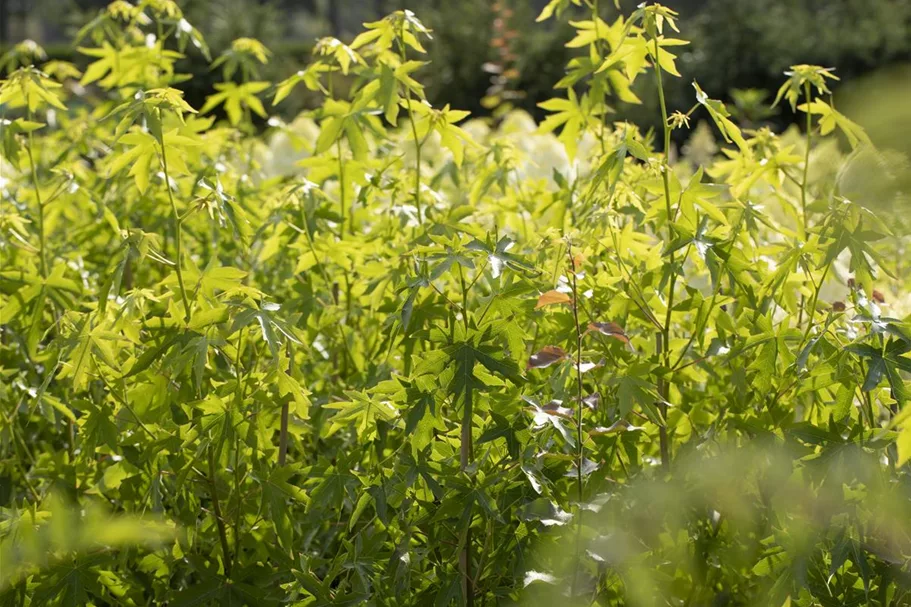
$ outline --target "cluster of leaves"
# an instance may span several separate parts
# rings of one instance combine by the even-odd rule
[[[350,44],[331,38],[318,41],[311,65],[276,84],[256,79],[270,52],[256,40],[240,39],[212,62],[226,80],[198,111],[183,100],[175,59],[206,44],[171,0],[111,3],[81,34],[91,64],[85,73],[59,63],[36,67],[37,49],[17,47],[0,88],[3,117],[0,302],[0,406],[1,601],[19,605],[220,605],[481,604],[533,600],[550,587],[579,604],[908,605],[908,538],[901,524],[889,530],[880,511],[856,505],[863,495],[907,508],[911,428],[906,412],[911,326],[882,309],[908,286],[902,236],[842,192],[842,175],[812,161],[838,128],[861,151],[869,140],[826,96],[829,69],[795,65],[779,96],[807,116],[803,141],[738,128],[725,106],[694,85],[694,105],[686,113],[666,108],[662,79],[676,77],[676,13],[660,5],[642,5],[629,16],[607,24],[594,1],[568,47],[585,51],[570,62],[538,134],[559,131],[567,169],[541,175],[520,138],[464,122],[467,112],[431,106],[414,74],[433,34],[408,10],[372,23]],[[640,483],[699,492],[699,475],[677,462],[761,441],[789,446],[788,474],[769,466],[744,471],[734,500],[715,488],[657,513],[635,489]],[[727,145],[709,167],[670,161],[670,135],[699,111],[712,120]],[[654,78],[659,92],[663,142],[627,123],[609,123],[610,101],[637,103],[630,86],[639,78]],[[323,106],[307,115],[319,129],[310,140],[277,119],[259,136],[250,121],[301,89],[323,95]],[[814,535],[775,506],[786,497],[830,498],[834,487],[851,506],[811,509]],[[271,170],[269,140],[292,136],[304,158],[287,174]],[[874,459],[876,495],[868,469],[828,474],[824,465],[850,451]],[[748,533],[736,524],[744,499],[756,513]],[[583,0],[552,0],[541,17],[548,18]],[[623,539],[604,534],[632,516]],[[796,478],[808,480],[807,493],[785,491]],[[223,105],[226,123],[208,114]],[[858,152],[837,157],[848,168]]]

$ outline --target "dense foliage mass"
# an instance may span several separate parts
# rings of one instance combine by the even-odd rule
[[[1,236],[0,602],[11,605],[420,605],[532,603],[660,605],[909,605],[911,419],[904,415],[911,364],[905,200],[890,184],[901,159],[875,150],[863,130],[837,110],[829,92],[832,70],[808,64],[791,67],[777,97],[805,119],[803,132],[741,129],[694,81],[691,108],[667,107],[663,86],[678,74],[675,12],[652,3],[610,23],[600,18],[596,1],[567,46],[576,50],[539,127],[517,112],[493,126],[450,107],[431,107],[415,74],[432,34],[407,10],[370,24],[352,43],[320,39],[311,65],[275,85],[258,78],[271,53],[256,39],[241,38],[211,63],[224,81],[199,109],[184,101],[175,62],[190,49],[207,52],[204,40],[171,0],[116,1],[80,32],[80,52],[92,59],[84,74],[66,62],[43,63],[41,49],[25,43],[4,57]],[[632,82],[653,79],[663,128],[655,134],[609,120],[612,104],[639,102]],[[319,109],[256,134],[251,118],[305,91],[324,99]],[[700,118],[712,125],[720,146],[705,131],[677,156],[671,136]],[[552,0],[540,18],[558,18],[575,0]]]

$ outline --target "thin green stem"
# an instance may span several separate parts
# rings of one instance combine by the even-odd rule
[[[419,140],[413,111],[411,107],[412,101],[411,95],[409,90],[406,95],[409,107],[408,114],[415,146],[416,157],[415,162],[415,172],[414,195],[415,204],[419,222],[419,225],[423,225],[423,215],[420,192],[421,184],[421,166],[422,142]]]
[[[584,392],[581,367],[583,334],[580,327],[578,311],[578,293],[575,261],[572,252],[571,244],[568,243],[567,253],[568,252],[572,281],[571,281],[573,296],[572,308],[573,318],[576,335],[576,354],[575,358],[577,389],[577,451],[576,458],[577,472],[576,477],[578,506],[575,545],[575,562],[571,596],[575,596],[577,586],[581,552],[583,488],[584,438],[583,434]]]
[[[804,94],[807,107],[806,112],[806,139],[803,172],[803,176],[801,184],[801,235],[804,239],[807,237],[809,226],[807,205],[808,185],[808,177],[812,135],[812,115],[810,111],[811,95],[810,82],[804,82]],[[797,323],[798,328],[802,325],[806,300],[805,296],[801,294]],[[812,317],[808,323],[807,333],[812,326]]]
[[[468,287],[466,287],[466,283],[464,277],[464,272],[461,264],[458,264],[460,284],[461,285],[462,301],[462,312],[464,328],[465,328],[467,334],[469,328],[468,307]]]
[[[44,213],[44,205],[42,201],[38,179],[37,169],[33,154],[34,140],[32,131],[29,131],[28,138],[27,153],[31,170],[31,178],[36,198],[38,213],[39,251],[39,257],[40,273],[43,278],[47,277],[48,271],[46,253],[46,243]],[[28,120],[32,121],[32,114],[30,110],[28,116]]]
[[[462,578],[463,604],[469,607],[473,606],[474,600],[475,585],[472,579],[472,546],[471,519],[469,519],[465,532],[465,542],[459,556],[459,562]],[[472,459],[473,442],[472,431],[472,389],[470,385],[465,390],[463,405],[464,409],[460,439],[460,467],[463,472],[467,471]],[[467,339],[467,334],[469,325],[467,303],[468,293],[461,264],[459,264],[459,273],[462,296],[462,314]]]
[[[417,212],[419,225],[423,226],[423,217],[420,192],[421,178],[421,164],[422,160],[421,155],[423,142],[418,135],[412,104],[413,103],[412,94],[410,89],[406,84],[405,89],[405,96],[407,101],[409,121],[416,152],[415,169],[414,199]],[[404,34],[404,24],[398,42],[400,52],[400,56],[403,63],[408,60],[403,40]]]
[[[339,306],[337,287],[337,283],[334,283],[326,271],[320,256],[316,250],[306,221],[304,221],[304,228],[300,228],[289,222],[289,226],[293,229],[304,234],[310,250],[316,261],[316,266],[327,285],[329,289],[333,291],[333,305]],[[353,366],[357,367],[340,324],[336,323],[336,328],[346,356]],[[304,280],[299,274],[294,276],[301,284],[305,284]]]
[[[243,343],[244,329],[242,326],[238,334],[238,342],[236,349],[234,365],[235,369],[235,392],[234,396],[235,402],[238,406],[242,404],[243,400],[243,385],[242,381],[243,373],[243,368],[241,364],[241,358],[244,347]]]
[[[233,562],[235,566],[239,566],[239,562],[241,550],[241,532],[240,528],[242,520],[242,495],[241,488],[243,481],[240,470],[241,444],[241,438],[239,433],[235,432],[234,459],[234,485],[233,489],[235,494],[234,525],[233,533],[234,535],[234,541]]]
[[[705,322],[708,322],[708,315],[700,327],[698,324],[695,329],[691,334],[686,344],[680,352],[674,364],[669,367],[671,371],[676,370],[681,363],[684,357],[698,335],[702,333]],[[721,270],[718,274],[718,279],[716,283],[713,287],[712,295],[709,304],[709,311],[714,310],[716,300],[720,293],[723,274],[728,268],[728,261],[724,261]],[[730,243],[726,251],[728,258],[733,250],[745,218],[746,210],[741,215],[739,220],[732,232]]]
[[[599,0],[593,0],[592,7],[592,19],[594,24],[595,34],[595,41],[593,42],[597,54],[600,60],[599,40],[601,41]],[[601,153],[606,155],[605,130],[605,125],[603,112],[599,119],[599,134],[598,136],[600,145]]]
[[[225,576],[230,578],[231,572],[231,561],[226,529],[219,502],[216,480],[216,471],[214,449],[210,444],[208,451],[208,480],[210,495],[221,547],[223,558]]]
[[[672,242],[674,238],[673,220],[674,216],[670,197],[669,176],[670,167],[669,160],[671,130],[668,124],[668,116],[662,78],[662,71],[658,61],[660,49],[657,36],[653,38],[655,58],[654,67],[656,76],[664,137],[664,157],[661,169],[668,226],[668,242]],[[674,300],[675,287],[677,275],[674,252],[670,251],[670,275],[663,331],[656,336],[656,353],[663,358],[666,367],[670,368],[670,330]],[[665,377],[659,377],[657,385],[661,401],[657,405],[663,421],[659,429],[659,440],[662,466],[666,472],[670,470],[670,444],[667,428],[667,404],[669,393],[669,386]]]
[[[806,343],[812,330],[814,318],[820,292],[830,270],[831,264],[827,264],[824,269],[823,273],[818,283],[814,285],[814,290],[807,313],[807,325],[801,344],[801,348]]]
[[[808,228],[807,204],[808,184],[808,178],[810,155],[812,136],[812,115],[810,111],[811,97],[811,91],[809,82],[804,82],[804,92],[807,106],[806,119],[806,146],[803,171],[803,178],[801,186],[801,205],[803,226],[804,236]]]
[[[16,426],[12,420],[8,418],[7,422],[11,433],[17,444],[25,454],[27,458],[13,457],[13,461],[18,467],[23,480],[33,497],[36,504],[41,502],[41,496],[34,486],[29,478],[24,459],[29,459],[34,467],[36,463],[34,458],[30,452],[26,443],[19,435],[16,430]]]
[[[278,467],[284,467],[286,460],[288,440],[289,404],[288,402],[282,404],[280,423],[278,462]],[[288,339],[286,349],[288,360],[288,364],[287,371],[289,375],[292,373],[293,365],[293,352],[291,340]]]
[[[337,153],[339,177],[340,194],[339,207],[340,217],[339,240],[343,239],[345,228],[345,221],[346,211],[345,213],[346,188],[344,170],[344,161],[342,155],[341,136],[336,141],[336,149]]]
[[[189,323],[191,319],[191,310],[188,298],[182,271],[182,222],[172,192],[167,159],[166,146],[163,140],[159,142],[160,144],[162,161],[165,183],[165,188],[167,192],[171,208],[175,233],[176,249],[176,258],[175,265],[178,282],[182,300],[185,310],[185,320]]]
[[[92,353],[92,359],[98,372],[98,376],[113,398],[132,415],[139,427],[148,435],[151,440],[156,440],[156,436],[151,431],[145,424],[128,402],[129,393],[126,389],[125,381],[123,377],[120,378],[123,392],[123,396],[119,395],[108,381],[100,365],[96,356]]]

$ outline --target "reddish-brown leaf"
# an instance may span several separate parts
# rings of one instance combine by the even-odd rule
[[[563,360],[567,357],[567,352],[557,346],[546,346],[540,350],[529,358],[527,368],[544,368]]]
[[[593,322],[588,325],[588,330],[598,332],[602,334],[619,340],[625,343],[629,343],[629,339],[625,333],[624,329],[616,323],[612,322]]]
[[[585,260],[585,256],[580,253],[572,257],[570,261],[571,270],[577,272],[582,266]]]
[[[539,309],[546,306],[565,303],[569,303],[573,300],[568,294],[560,292],[556,290],[551,290],[544,293],[540,296],[534,309]]]

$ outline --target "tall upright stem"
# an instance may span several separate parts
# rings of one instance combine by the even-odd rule
[[[408,107],[408,115],[416,152],[414,190],[414,199],[419,225],[423,225],[423,217],[420,193],[421,165],[421,160],[422,143],[418,136],[412,103],[412,97],[411,90],[405,85],[405,95]],[[405,47],[403,40],[404,36],[404,24],[398,42],[400,52],[400,56],[403,63],[408,60]]]
[[[662,72],[658,60],[660,50],[657,35],[653,38],[655,57],[654,68],[656,76],[664,137],[664,160],[661,168],[668,227],[668,243],[674,240],[674,230],[673,225],[674,215],[670,198],[669,175],[670,130],[662,79]],[[675,266],[675,255],[671,250],[669,263],[671,270],[667,298],[665,319],[662,332],[656,335],[656,353],[663,357],[666,368],[670,369],[670,330],[677,272]],[[658,391],[661,401],[657,405],[662,418],[662,423],[659,427],[659,440],[662,466],[666,472],[670,470],[670,442],[667,430],[667,404],[669,393],[669,386],[665,377],[660,377],[657,383]]]
[[[472,388],[469,383],[465,388],[463,400],[463,416],[460,437],[460,469],[465,473],[471,462],[473,446],[472,427],[473,403],[473,395]],[[471,518],[469,518],[467,527],[465,531],[465,542],[459,556],[459,565],[462,577],[462,586],[463,604],[469,607],[474,605],[474,584],[472,578],[472,549]],[[465,281],[462,267],[459,263],[459,275],[462,294],[462,312],[464,326],[467,334],[469,324],[467,303],[468,297],[468,288]]]
[[[422,144],[418,137],[413,111],[411,107],[412,101],[410,91],[408,91],[407,96],[409,107],[409,118],[412,130],[412,134],[415,144],[416,158],[415,163],[414,198],[419,225],[423,225],[423,216],[420,191],[421,179],[421,162]]]
[[[338,162],[340,193],[339,207],[340,217],[339,239],[342,240],[345,232],[346,214],[345,208],[346,202],[346,188],[344,170],[344,163],[342,155],[341,136],[336,141],[336,147]]]
[[[225,576],[230,578],[232,561],[231,561],[226,529],[220,506],[217,490],[216,475],[215,456],[213,447],[210,444],[208,456],[208,479],[210,495],[221,547],[223,559]]]
[[[808,177],[812,135],[812,115],[810,111],[811,95],[811,90],[809,82],[804,82],[804,93],[807,106],[806,117],[806,137],[803,174],[801,185],[801,222],[799,226],[801,237],[805,239],[808,233],[809,225],[807,205],[808,187]],[[800,301],[797,322],[797,327],[801,327],[805,310],[806,298],[802,293]],[[809,332],[812,326],[812,310],[811,308],[807,331]],[[812,307],[815,309],[815,302]]]
[[[279,445],[278,458],[278,466],[281,467],[285,465],[287,452],[288,441],[289,405],[287,402],[282,405],[280,423]],[[293,352],[290,339],[287,343],[288,367],[288,374],[291,374],[293,367]]]
[[[810,111],[811,95],[811,90],[809,82],[804,82],[804,92],[807,106],[806,119],[806,146],[803,173],[803,178],[801,188],[801,206],[803,226],[803,230],[805,234],[808,228],[807,204],[808,184],[808,178],[812,132],[812,115]]]
[[[600,59],[600,52],[599,43],[601,39],[600,24],[600,9],[598,0],[593,0],[592,7],[592,18],[594,25],[595,36],[596,38],[594,42],[595,50]],[[599,133],[598,135],[601,153],[606,155],[605,130],[605,118],[603,112],[598,120],[599,124]]]
[[[165,185],[168,195],[171,208],[175,233],[176,247],[176,271],[183,304],[185,309],[185,319],[188,323],[191,319],[191,310],[188,298],[182,271],[182,221],[179,215],[172,191],[167,159],[166,146],[162,138],[160,143],[163,168],[165,180]]]
[[[340,224],[338,235],[339,235],[339,240],[343,240],[345,228],[345,210],[346,188],[344,174],[344,160],[342,155],[341,138],[341,134],[336,140],[336,150],[338,166],[339,190],[340,197],[339,202]],[[334,100],[334,80],[330,71],[328,79],[329,98]],[[334,288],[337,288],[337,283]]]
[[[46,279],[48,270],[47,266],[46,249],[46,240],[44,222],[44,205],[42,201],[38,179],[37,169],[33,154],[34,140],[32,131],[29,131],[27,151],[31,172],[32,185],[34,189],[38,211],[39,253],[39,262],[41,277]],[[32,121],[32,114],[30,110],[28,113],[28,120]]]
[[[462,586],[463,604],[469,607],[474,605],[474,584],[472,578],[472,548],[471,519],[469,519],[465,534],[465,540],[464,545],[459,555],[459,565],[462,577]],[[471,416],[469,414],[464,416],[461,434],[460,468],[464,473],[470,464],[472,447],[471,424]],[[466,392],[463,406],[467,408],[472,407],[470,387]]]
[[[567,246],[572,280],[571,282],[573,295],[572,308],[573,318],[576,335],[576,353],[575,358],[577,389],[577,452],[576,456],[577,474],[577,495],[578,505],[576,526],[574,574],[571,589],[571,596],[575,596],[575,591],[577,587],[581,550],[583,487],[584,439],[583,427],[584,399],[584,393],[581,366],[582,360],[582,348],[583,336],[580,325],[578,311],[578,293],[575,262],[571,244]]]
[[[469,328],[468,307],[468,288],[467,288],[464,276],[464,272],[461,264],[458,264],[459,276],[462,295],[462,306],[463,324],[467,334]]]

